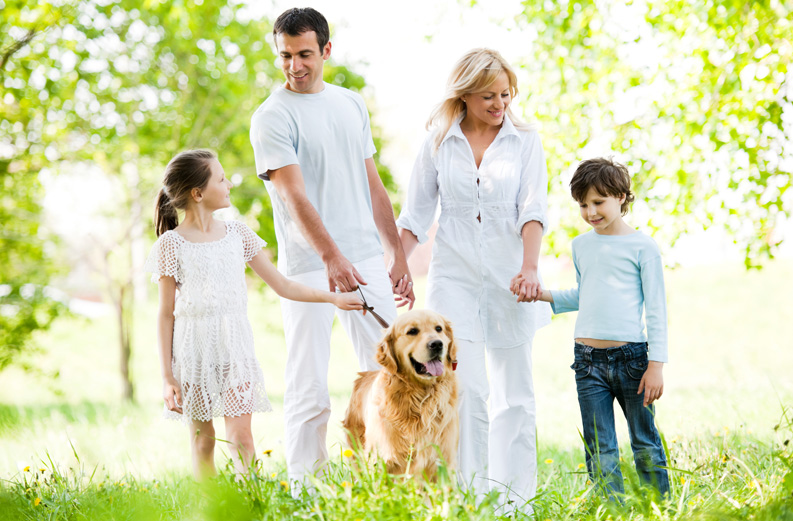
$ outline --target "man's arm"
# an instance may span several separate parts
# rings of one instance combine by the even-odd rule
[[[270,180],[289,211],[290,216],[297,222],[301,232],[315,251],[319,254],[325,266],[329,284],[329,290],[334,292],[337,287],[340,291],[347,292],[355,290],[359,284],[366,284],[363,278],[357,271],[349,260],[344,257],[325,227],[318,213],[306,195],[304,180],[299,165],[293,164],[268,172]]]
[[[377,229],[386,252],[391,260],[388,270],[394,292],[402,301],[401,305],[409,304],[411,308],[415,300],[413,285],[402,243],[399,237],[390,200],[378,173],[374,160],[370,157],[365,160],[368,181],[373,210],[373,216]]]

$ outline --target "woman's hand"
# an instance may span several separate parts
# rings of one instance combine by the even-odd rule
[[[345,310],[359,310],[363,309],[363,304],[359,295],[351,292],[352,293],[334,293],[332,301],[333,304],[340,309]]]
[[[182,396],[181,387],[177,380],[172,376],[164,377],[163,390],[163,397],[168,410],[182,414]]]
[[[534,302],[538,300],[541,295],[541,288],[538,275],[536,269],[527,269],[523,268],[516,276],[511,279],[510,285],[510,289],[513,294],[517,296],[517,302]]]

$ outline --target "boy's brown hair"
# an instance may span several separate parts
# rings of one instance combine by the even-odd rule
[[[610,196],[619,197],[625,194],[625,200],[620,207],[622,215],[627,214],[630,205],[634,200],[634,196],[630,189],[631,181],[627,168],[623,165],[614,161],[610,158],[597,158],[584,161],[577,168],[570,183],[571,193],[574,199],[579,202],[583,202],[592,186],[602,196],[606,197]]]

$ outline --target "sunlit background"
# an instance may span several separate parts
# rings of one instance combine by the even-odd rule
[[[372,114],[381,173],[397,210],[431,109],[443,96],[445,81],[455,60],[472,46],[496,48],[515,66],[519,81],[518,115],[538,125],[549,166],[549,224],[541,264],[548,286],[567,287],[575,282],[569,258],[569,239],[584,230],[566,185],[580,159],[609,154],[629,165],[638,196],[627,221],[655,237],[665,255],[670,316],[670,363],[666,370],[666,394],[659,404],[659,424],[669,438],[738,431],[767,436],[793,395],[792,226],[793,115],[790,64],[793,57],[791,7],[777,1],[742,10],[727,3],[489,1],[483,2],[405,0],[395,3],[337,0],[312,3],[331,21],[333,50],[325,79],[361,92]],[[269,200],[254,171],[248,132],[251,113],[282,80],[272,46],[271,21],[292,3],[256,1],[227,4],[216,0],[39,2],[0,0],[0,48],[2,52],[0,111],[0,324],[0,478],[16,475],[21,467],[46,455],[73,464],[73,447],[85,461],[121,473],[189,472],[189,453],[185,428],[160,420],[160,381],[155,339],[156,291],[140,268],[153,240],[152,202],[165,164],[179,149],[204,147],[215,150],[234,183],[233,208],[220,216],[244,220],[275,246]],[[569,350],[575,316],[563,316],[538,333],[534,349],[540,447],[577,447],[579,423]],[[254,418],[256,444],[281,462],[284,346],[279,307],[273,292],[251,279],[249,313],[275,412]],[[357,367],[342,329],[334,327],[331,384],[334,411],[329,442],[337,451],[341,437],[339,423]],[[425,245],[411,260],[422,304],[429,249]]]

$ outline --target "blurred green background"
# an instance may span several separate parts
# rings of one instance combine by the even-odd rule
[[[6,479],[47,454],[69,466],[74,460],[71,443],[87,464],[105,466],[111,473],[188,473],[190,459],[185,428],[160,420],[160,387],[154,328],[155,296],[141,266],[154,238],[150,210],[165,163],[179,150],[201,146],[215,149],[233,182],[232,209],[222,217],[243,219],[275,248],[270,202],[255,174],[248,136],[250,114],[282,82],[270,38],[272,16],[254,14],[251,3],[212,0],[36,2],[0,0],[0,476]],[[543,243],[547,285],[569,286],[575,281],[568,260],[570,238],[584,230],[566,187],[576,163],[593,155],[610,154],[629,165],[638,197],[628,221],[653,236],[665,252],[670,319],[670,363],[666,369],[666,394],[659,405],[659,424],[668,437],[740,429],[769,433],[792,396],[793,268],[784,238],[790,232],[793,117],[790,64],[793,57],[791,7],[785,2],[611,1],[599,2],[522,2],[498,23],[522,43],[507,50],[521,78],[518,113],[539,125],[549,167],[549,231]],[[536,335],[534,353],[540,441],[577,446],[578,414],[569,360],[574,316],[562,316]],[[256,445],[280,457],[285,350],[278,301],[260,282],[251,280],[249,314],[275,412],[254,417]],[[343,331],[334,329],[331,381],[334,411],[331,444],[340,440],[338,426],[357,367]],[[378,151],[389,150],[375,92],[365,79],[365,66],[332,59],[326,66],[326,80],[361,92],[370,108]],[[393,82],[404,82],[405,112],[423,79],[402,66],[393,68]],[[401,184],[378,154],[378,168],[398,212]],[[447,2],[454,12],[477,14],[487,9],[480,2]],[[383,38],[400,46],[401,28],[383,26]],[[424,27],[429,46],[440,30]],[[418,291],[424,288],[418,267]]]

